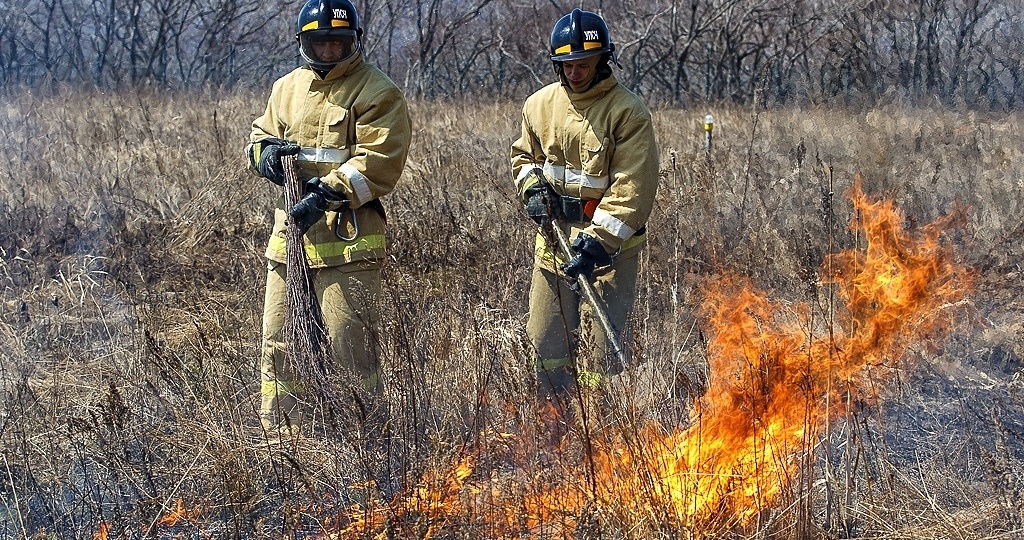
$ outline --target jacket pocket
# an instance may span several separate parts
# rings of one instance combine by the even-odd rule
[[[608,166],[610,158],[610,140],[606,137],[600,135],[591,129],[586,129],[583,133],[581,140],[581,150],[582,172],[586,175],[594,179],[607,178],[608,172]]]
[[[584,199],[600,199],[610,186],[610,176],[611,142],[609,138],[601,136],[592,130],[588,129],[584,133],[581,142],[581,148],[582,174],[580,192],[580,197]]]
[[[325,130],[323,136],[321,147],[326,148],[339,149],[346,149],[349,145],[349,134],[350,114],[348,109],[338,105],[327,103],[324,115]]]

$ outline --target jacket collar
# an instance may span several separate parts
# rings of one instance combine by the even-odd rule
[[[321,80],[327,82],[333,82],[357,71],[360,67],[364,65],[364,60],[362,50],[351,58],[344,61],[338,64],[322,77],[317,70],[312,70],[315,75],[315,79]]]
[[[582,92],[574,92],[567,83],[562,83],[562,87],[569,99],[576,108],[584,108],[588,107],[603,97],[618,84],[613,73],[606,78],[598,82]]]

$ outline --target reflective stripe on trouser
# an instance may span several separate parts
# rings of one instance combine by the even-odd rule
[[[316,296],[321,305],[334,365],[351,371],[366,389],[373,392],[380,392],[379,367],[379,352],[376,340],[371,337],[371,329],[378,328],[378,312],[376,303],[381,289],[379,264],[374,261],[361,261],[340,266],[311,269]],[[271,261],[268,265],[267,281],[263,320],[263,341],[261,361],[261,419],[268,430],[284,425],[299,425],[305,412],[301,404],[302,385],[289,361],[284,340],[284,329],[287,300],[286,264]]]
[[[527,334],[535,350],[537,372],[561,368],[569,364],[572,353],[575,349],[579,359],[575,368],[577,380],[588,386],[598,386],[603,375],[615,375],[623,369],[615,357],[600,325],[592,314],[592,309],[581,297],[571,290],[565,278],[535,265],[530,290],[530,306]],[[597,269],[591,282],[596,295],[613,327],[618,330],[620,343],[626,343],[624,330],[635,299],[638,267],[637,251],[624,258],[617,258],[612,266]],[[582,325],[584,345],[577,350],[572,339],[573,332]]]

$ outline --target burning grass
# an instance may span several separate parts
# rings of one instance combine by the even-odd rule
[[[16,147],[3,155],[0,342],[8,356],[0,365],[0,537],[39,537],[410,538],[946,537],[985,538],[1020,533],[1024,426],[1021,397],[1020,259],[1023,255],[1020,115],[978,117],[942,110],[749,110],[716,106],[715,152],[704,158],[702,111],[660,110],[655,115],[662,155],[662,181],[642,270],[630,347],[637,362],[602,397],[611,413],[594,412],[553,447],[533,403],[529,354],[523,339],[532,234],[507,181],[507,149],[518,120],[518,103],[413,103],[418,129],[406,177],[388,202],[392,257],[385,267],[382,344],[397,459],[385,494],[367,480],[366,463],[346,432],[273,449],[262,443],[256,416],[259,313],[272,187],[247,175],[241,155],[249,120],[261,112],[263,96],[140,94],[58,97],[13,94],[0,116],[0,132]]]
[[[591,442],[592,454],[576,463],[556,462],[553,474],[523,474],[510,482],[499,463],[497,470],[481,471],[471,455],[449,472],[428,472],[422,483],[371,512],[356,509],[338,537],[385,536],[390,529],[416,528],[418,538],[440,538],[451,523],[485,529],[488,539],[544,535],[569,538],[587,517],[586,527],[630,530],[639,538],[638,528],[670,529],[695,537],[717,538],[728,532],[756,531],[765,512],[792,504],[793,489],[827,422],[839,419],[846,394],[864,397],[866,370],[895,370],[910,348],[925,339],[941,339],[952,320],[952,307],[965,299],[969,282],[967,270],[955,264],[951,246],[938,242],[950,219],[929,224],[917,235],[905,229],[891,201],[870,201],[858,181],[849,191],[857,216],[852,226],[863,234],[863,248],[847,250],[827,259],[823,273],[827,282],[836,284],[844,307],[835,321],[815,321],[811,307],[774,301],[743,277],[713,277],[707,281],[701,311],[710,335],[708,359],[712,375],[706,392],[695,403],[695,419],[687,428],[648,424],[631,441],[598,432]]]

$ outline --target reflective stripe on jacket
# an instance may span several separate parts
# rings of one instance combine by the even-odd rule
[[[348,208],[329,212],[305,234],[304,243],[312,267],[334,266],[355,261],[383,257],[386,249],[383,208],[375,201],[393,190],[404,168],[411,140],[411,127],[407,104],[400,90],[383,72],[359,58],[355,62],[339,65],[323,78],[307,66],[296,69],[275,82],[265,113],[253,122],[249,144],[270,137],[280,138],[300,145],[297,163],[302,181],[318,175],[327,185],[349,198]],[[286,214],[282,195],[275,211],[275,224],[266,252],[268,259],[286,263],[285,241]],[[255,172],[255,164],[250,162],[250,169]]]
[[[659,178],[658,153],[650,111],[634,94],[621,85],[611,76],[579,94],[560,83],[550,84],[530,96],[524,103],[521,136],[511,147],[512,173],[517,186],[533,167],[542,167],[546,179],[557,193],[599,202],[591,220],[569,228],[574,236],[581,230],[598,239],[610,254],[640,246],[644,228],[653,206]],[[538,250],[545,250],[542,236],[538,241]]]

